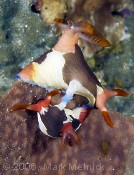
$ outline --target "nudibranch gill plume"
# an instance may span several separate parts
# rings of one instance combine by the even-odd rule
[[[110,127],[114,127],[114,125],[110,119],[107,108],[105,104],[108,98],[116,95],[123,96],[129,95],[124,91],[120,89],[108,90],[103,88],[101,84],[94,73],[92,72],[84,58],[83,54],[78,44],[79,39],[82,39],[94,44],[104,47],[110,47],[111,45],[109,41],[107,40],[97,31],[93,25],[88,22],[84,21],[79,21],[75,22],[58,18],[53,21],[62,29],[62,34],[55,46],[49,51],[41,56],[30,64],[25,67],[21,72],[17,74],[17,78],[25,82],[37,85],[41,87],[46,88],[50,87],[54,89],[64,89],[66,92],[62,98],[61,103],[57,106],[61,111],[65,108],[68,102],[70,102],[74,94],[78,94],[83,96],[87,98],[91,107],[95,107],[101,110],[101,112],[106,122]]]

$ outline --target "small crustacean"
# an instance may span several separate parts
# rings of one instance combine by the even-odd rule
[[[63,19],[57,18],[53,21],[55,21],[63,31],[62,35],[56,45],[51,50],[44,54],[39,58],[28,65],[17,75],[17,78],[25,82],[35,84],[41,87],[47,88],[51,87],[55,89],[62,89],[67,90],[65,94],[62,98],[61,103],[57,107],[61,110],[63,110],[67,104],[72,99],[74,94],[78,94],[87,97],[88,100],[91,107],[96,107],[101,110],[103,116],[106,122],[109,126],[113,127],[114,125],[110,119],[107,108],[106,109],[105,103],[108,98],[116,95],[121,96],[127,96],[128,94],[124,91],[120,89],[108,90],[103,88],[101,84],[98,80],[95,74],[92,72],[84,58],[84,57],[80,48],[78,45],[78,40],[81,39],[87,40],[87,41],[103,47],[107,47],[111,46],[110,42],[105,39],[94,27],[93,25],[88,22],[82,21],[75,22],[71,21],[66,21]]]
[[[80,141],[79,137],[75,134],[75,132],[81,125],[87,117],[89,113],[91,110],[91,108],[84,106],[86,107],[78,107],[72,110],[66,108],[63,110],[62,111],[60,110],[55,106],[51,106],[51,100],[53,96],[60,93],[62,91],[58,90],[54,90],[48,93],[46,98],[42,100],[42,99],[37,101],[37,103],[29,105],[27,104],[21,104],[17,106],[12,107],[11,110],[12,111],[23,110],[21,109],[31,110],[37,112],[37,115],[39,127],[42,132],[46,135],[50,136],[51,137],[62,137],[62,147],[66,147],[65,146],[67,143],[70,147],[71,146],[73,145],[73,141],[77,142],[81,142]]]

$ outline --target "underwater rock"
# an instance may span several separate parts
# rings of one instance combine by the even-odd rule
[[[37,118],[35,113],[23,110],[11,113],[10,108],[17,104],[26,103],[30,103],[34,102],[38,99],[43,98],[46,94],[46,90],[38,87],[29,85],[21,82],[16,82],[13,86],[11,90],[0,99],[0,107],[1,149],[1,171],[2,175],[21,174],[36,175],[34,174],[43,175],[50,175],[72,174],[79,175],[77,174],[87,175],[91,173],[95,175],[122,175],[125,171],[126,162],[126,158],[131,147],[134,142],[134,118],[127,116],[123,116],[118,113],[110,112],[110,116],[115,124],[115,128],[110,128],[104,121],[99,111],[94,109],[90,114],[77,133],[80,136],[82,143],[81,145],[74,145],[74,147],[66,147],[63,151],[61,148],[61,138],[53,139],[48,137],[44,135],[39,131],[38,126]],[[76,105],[83,103],[87,103],[86,99],[77,95],[73,100],[73,103],[67,108],[72,108]],[[56,104],[60,102],[61,97],[58,95],[53,99],[52,104]]]
[[[50,48],[55,42],[57,38],[53,35],[53,30],[49,27],[44,25],[42,21],[38,16],[31,12],[30,8],[31,6],[32,0],[22,1],[12,1],[8,2],[5,0],[4,1],[0,1],[0,14],[1,18],[0,27],[0,75],[2,75],[0,79],[0,94],[2,94],[6,92],[11,86],[11,82],[13,82],[15,78],[16,73],[32,60],[33,58],[37,57]],[[16,64],[16,69],[15,67]],[[4,80],[6,79],[7,81]]]
[[[134,163],[134,143],[130,151],[129,152],[128,156],[127,157],[126,171],[124,175],[133,175],[134,171],[134,165],[133,167]]]
[[[45,24],[49,24],[48,25],[53,23],[53,19],[57,17],[70,19],[74,21],[79,19],[82,20],[88,20],[92,22],[96,27],[97,28],[99,28],[100,32],[106,35],[109,41],[110,38],[111,43],[114,44],[118,43],[121,39],[123,35],[125,28],[125,24],[123,16],[119,15],[113,15],[113,12],[120,10],[122,6],[124,7],[128,7],[128,11],[131,6],[132,6],[131,3],[126,0],[108,0],[110,1],[105,0],[101,1],[102,0],[89,0],[85,1],[77,0],[79,1],[69,0],[70,1],[53,0],[50,4],[50,1],[42,0],[33,0],[33,4],[35,7],[39,12]],[[93,46],[92,48],[92,52],[89,47],[89,54],[90,52],[94,54],[96,50]],[[87,47],[85,43],[83,47]],[[52,12],[53,10],[53,16],[52,14],[51,16]],[[132,14],[131,12],[130,15]]]
[[[45,24],[49,25],[53,23],[53,19],[56,17],[66,18],[75,21],[82,20],[91,21],[101,33],[103,33],[109,41],[113,44],[114,44],[118,43],[121,39],[124,33],[125,27],[125,22],[123,18],[117,15],[113,15],[111,11],[115,11],[125,4],[128,9],[130,5],[127,0],[116,0],[118,1],[112,0],[109,1],[105,0],[104,1],[98,0],[92,0],[82,1],[80,0],[76,1],[72,0],[66,1],[57,0],[57,1],[53,0],[51,4],[49,1],[41,0],[36,0],[32,2],[35,7],[40,13],[41,17],[43,20]],[[88,58],[92,57],[96,52],[102,49],[102,48],[96,46],[88,43],[84,43],[80,41],[80,47],[83,48],[84,55]],[[51,14],[53,10],[53,15],[51,15]]]
[[[35,0],[36,4],[38,4],[37,10],[38,9],[39,9],[41,16],[44,22],[45,23],[52,24],[54,19],[57,17],[64,17],[64,16],[67,11],[67,9],[65,8],[67,8],[64,1],[60,0],[36,0],[36,2]]]
[[[115,111],[117,110],[117,111],[122,113],[125,115],[133,115],[134,113],[134,102],[133,104],[134,98],[134,88],[133,90],[134,81],[133,77],[134,73],[134,68],[133,70],[134,62],[133,56],[134,54],[133,44],[134,38],[134,23],[131,21],[134,17],[134,15],[132,15],[127,21],[126,23],[128,27],[128,33],[132,34],[131,35],[130,39],[128,39],[121,43],[115,46],[111,52],[103,54],[99,53],[97,57],[96,58],[96,62],[99,63],[100,67],[99,69],[104,71],[105,72],[103,78],[104,81],[108,83],[107,84],[106,86],[110,88],[121,88],[126,89],[129,94],[129,96],[124,102],[124,99],[116,97],[111,101],[110,99],[109,103],[109,107]],[[117,103],[119,104],[120,102],[120,106],[117,105]],[[106,58],[108,57],[109,59]]]

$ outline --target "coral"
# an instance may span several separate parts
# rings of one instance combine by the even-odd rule
[[[78,132],[82,142],[82,145],[76,145],[72,148],[66,147],[63,151],[60,146],[61,141],[59,137],[59,139],[52,139],[42,134],[38,129],[37,119],[36,115],[32,112],[28,112],[24,110],[13,113],[11,113],[10,109],[13,105],[21,103],[30,103],[46,95],[46,90],[35,86],[31,86],[21,82],[17,82],[7,94],[3,96],[0,101],[1,139],[1,173],[8,175],[12,173],[20,175],[21,174],[27,174],[32,175],[36,174],[41,175],[58,174],[56,175],[67,174],[81,174],[86,175],[90,173],[97,175],[121,175],[125,172],[126,158],[131,147],[134,142],[134,118],[129,116],[125,117],[117,113],[110,112],[110,115],[116,126],[114,129],[107,126],[104,121],[99,111],[97,110],[92,111],[89,116],[81,127]],[[71,108],[75,105],[86,102],[83,98],[79,96],[74,99],[72,104],[67,107]],[[52,103],[55,104],[60,100],[60,96],[56,96]]]
[[[52,1],[48,0],[37,0],[42,2],[39,2],[42,4],[40,9],[40,13],[42,18],[45,23],[49,23],[49,24],[53,23],[53,20],[57,17],[64,17],[64,15],[66,12],[66,6],[64,2],[62,1],[64,0],[50,0]]]
[[[70,15],[70,17],[76,19],[80,18],[88,20],[92,22],[100,32],[102,32],[110,42],[114,45],[118,43],[125,38],[123,38],[126,33],[125,30],[126,30],[124,17],[123,19],[122,16],[118,15],[113,15],[113,12],[118,11],[122,6],[126,6],[129,8],[133,7],[132,6],[132,4],[125,0],[120,0],[116,1],[112,0],[107,1],[107,0],[102,1],[98,0],[94,1],[92,0],[88,0],[90,1],[79,1],[80,3],[80,5],[77,1],[76,6],[76,8],[73,14]],[[85,55],[87,58],[91,57],[97,52],[102,49],[98,47],[98,48],[95,47],[91,45],[88,45],[84,43],[80,43],[80,45],[86,49],[83,50]],[[83,15],[81,16],[82,11],[83,11]]]
[[[50,1],[40,0],[36,0],[34,1],[35,5],[35,9],[36,7],[39,11],[44,22],[49,24],[53,23],[53,18],[58,17],[64,18],[64,16],[69,19],[76,20],[80,19],[85,20],[85,19],[93,22],[100,31],[104,33],[110,38],[112,43],[118,42],[121,38],[123,34],[124,28],[124,19],[122,18],[118,19],[119,17],[117,16],[113,16],[112,13],[113,12],[121,8],[121,4],[123,6],[129,7],[132,5],[126,0],[116,0],[118,1],[112,0],[108,0],[110,1],[105,0],[101,1],[102,0],[92,0],[82,1],[80,0],[76,1],[72,0],[68,1],[54,0],[50,3]],[[51,14],[53,10],[53,15],[51,15]],[[113,32],[114,34],[114,40],[113,37]]]

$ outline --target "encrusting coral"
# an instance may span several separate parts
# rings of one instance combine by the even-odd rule
[[[125,25],[124,20],[121,16],[117,15],[117,16],[112,13],[119,10],[123,7],[131,7],[131,3],[126,0],[102,0],[104,1],[98,0],[89,0],[83,1],[79,0],[77,1],[71,0],[67,1],[65,0],[64,2],[60,0],[53,0],[50,4],[50,1],[40,0],[37,0],[33,1],[33,4],[37,10],[40,14],[42,19],[45,23],[46,24],[52,24],[55,17],[68,18],[66,19],[77,20],[88,20],[92,21],[99,30],[107,35],[107,38],[113,43],[111,44],[115,44],[119,42],[123,36],[124,31],[125,29]],[[53,15],[51,15],[51,14],[53,10]],[[95,49],[95,51],[97,50],[93,47],[92,49]]]
[[[59,17],[63,17],[66,12],[67,12],[67,8],[65,3],[63,2],[65,1],[59,0],[36,0],[38,1],[33,1],[35,6],[35,10],[40,12],[42,18],[45,24],[46,23],[51,24],[54,18]],[[31,7],[34,8],[34,6]]]
[[[122,175],[125,171],[125,167],[127,155],[131,147],[134,142],[134,118],[120,115],[119,113],[115,113],[111,112],[110,115],[112,119],[115,123],[115,128],[113,129],[106,125],[101,117],[99,111],[95,110],[92,111],[78,132],[80,137],[82,141],[82,144],[75,145],[73,149],[67,146],[63,151],[60,146],[61,139],[52,139],[46,136],[40,132],[38,128],[37,119],[36,115],[32,112],[24,111],[26,110],[15,112],[17,113],[11,113],[10,108],[14,105],[22,103],[31,103],[35,101],[39,98],[43,98],[46,93],[46,90],[38,87],[19,82],[18,82],[13,85],[11,90],[0,100],[0,110],[1,120],[0,124],[1,132],[1,165],[2,167],[1,172],[7,175],[11,175],[11,172],[17,175],[24,174],[33,175],[37,174],[41,175],[45,174],[46,175],[56,175],[67,174],[71,173],[87,175],[87,174],[92,173],[95,175]],[[82,97],[76,96],[72,103],[69,107],[70,109],[81,102],[86,104],[88,102]],[[60,100],[61,97],[59,95],[53,98],[53,104],[57,104]],[[108,151],[102,151],[105,149],[104,146],[106,147],[106,140],[110,146]],[[6,170],[6,164],[8,168]],[[103,150],[102,149],[102,143],[103,145]]]

